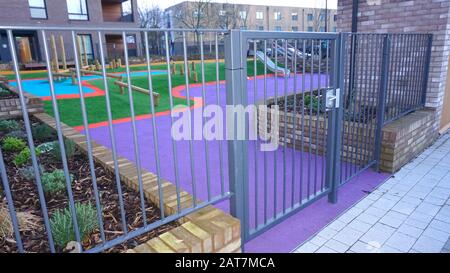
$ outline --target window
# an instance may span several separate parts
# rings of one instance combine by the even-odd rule
[[[89,20],[86,0],[66,0],[68,9],[68,16],[70,20]]]
[[[274,19],[277,20],[281,20],[281,12],[274,12]]]
[[[264,26],[259,26],[256,28],[260,31],[264,30]]]
[[[298,13],[292,13],[292,21],[298,21]]]
[[[132,7],[132,5],[131,0],[127,0],[129,1],[122,2],[121,7],[122,11],[122,15],[123,17],[133,14]]]
[[[247,12],[245,11],[240,11],[239,14],[241,19],[245,20],[247,17]]]
[[[275,26],[275,31],[282,31],[282,30],[281,26]]]
[[[314,19],[314,18],[313,14],[309,13],[308,15],[307,13],[307,21],[313,21]]]
[[[28,0],[30,10],[31,18],[38,19],[47,19],[47,15],[46,6],[45,0]]]
[[[263,20],[264,18],[264,13],[260,11],[257,11],[256,14],[256,19],[259,20]]]
[[[333,15],[333,21],[337,21],[337,15],[335,15],[337,14]]]
[[[94,59],[93,48],[92,43],[92,39],[90,34],[79,34],[78,37],[80,38],[79,40],[81,44],[80,45],[80,52],[82,55],[86,54],[89,60],[90,59]]]
[[[224,10],[219,10],[219,16],[225,16],[226,15],[226,11]]]
[[[333,32],[337,32],[337,27],[333,27]]]
[[[309,26],[307,29],[307,31],[312,32],[313,31],[313,27]]]
[[[298,27],[297,26],[293,26],[292,29],[292,31],[296,32],[297,30],[298,32]]]
[[[321,21],[325,21],[326,16],[325,15],[324,13],[321,13],[319,17],[320,22]]]
[[[203,17],[203,11],[196,10],[194,11],[193,12],[193,17]]]
[[[325,28],[324,27],[320,27],[319,31],[321,32],[325,32]]]

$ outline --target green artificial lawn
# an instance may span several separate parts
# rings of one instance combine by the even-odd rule
[[[118,87],[113,84],[114,80],[109,80],[108,84],[110,92],[110,100],[113,119],[131,117],[129,97],[126,89],[125,94],[121,95]],[[59,109],[61,120],[68,125],[73,126],[78,126],[83,124],[82,115],[80,104],[80,98],[74,99],[64,99],[58,100]],[[88,123],[96,123],[108,120],[106,108],[106,97],[103,96],[85,98],[86,107],[88,115]],[[152,79],[154,91],[160,93],[160,100],[159,105],[155,109],[156,112],[166,111],[170,109],[169,104],[168,82],[167,75],[153,75]],[[135,115],[150,114],[150,101],[148,95],[138,92],[133,92],[133,96]],[[216,81],[216,67],[215,63],[205,63],[205,82]],[[148,81],[147,76],[132,77],[132,84],[143,88],[148,89]],[[177,69],[177,73],[171,77],[172,81],[172,87],[180,86],[185,84],[185,75],[180,75]],[[51,101],[45,101],[44,104],[46,112],[53,116],[53,110]],[[225,80],[225,74],[224,63],[220,63],[219,68],[219,80]],[[104,90],[103,79],[95,80],[88,82]],[[186,99],[174,98],[173,105],[186,105]],[[263,74],[264,65],[258,61],[257,70],[258,75]],[[248,75],[253,75],[253,61],[248,61]],[[201,81],[201,69],[200,64],[197,64],[197,72],[199,81]],[[163,65],[159,65],[151,68],[161,70],[167,68]],[[145,69],[145,67],[133,67],[133,70],[140,70]],[[189,83],[193,83],[192,78]]]

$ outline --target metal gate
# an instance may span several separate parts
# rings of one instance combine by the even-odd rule
[[[339,91],[343,82],[342,73],[338,72],[343,69],[342,52],[344,41],[338,33],[302,33],[239,31],[232,30],[228,36],[225,51],[226,61],[227,105],[247,107],[255,104],[255,108],[247,110],[249,126],[234,127],[236,132],[245,132],[246,139],[230,141],[228,146],[230,187],[232,193],[231,212],[241,220],[242,232],[244,240],[249,240],[325,195],[329,195],[329,201],[335,202],[339,171],[335,166],[339,166],[340,130],[338,120],[342,118],[342,111],[339,111],[342,99]],[[269,151],[262,151],[264,139],[273,145]],[[257,131],[256,138],[252,138],[253,131]],[[263,65],[257,63],[258,59],[262,60]]]

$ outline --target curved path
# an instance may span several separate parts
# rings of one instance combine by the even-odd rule
[[[205,144],[203,140],[193,140],[193,154],[191,159],[189,151],[189,141],[184,140],[176,142],[178,163],[174,164],[171,136],[171,121],[170,114],[167,110],[156,114],[156,118],[159,156],[161,161],[161,176],[169,181],[176,182],[175,167],[176,165],[181,188],[192,193],[192,183],[191,162],[194,162],[194,179],[197,190],[197,197],[203,200],[207,199],[207,178],[210,177],[211,197],[221,193],[221,182],[223,181],[225,192],[228,188],[227,141],[208,141],[209,154],[207,155],[210,168],[206,168]],[[375,186],[385,179],[385,175],[367,171],[344,185],[341,189],[339,203],[334,205],[328,204],[325,197],[249,242],[246,246],[246,251],[255,252],[267,251],[278,252],[289,252],[310,236],[363,196]],[[249,180],[250,194],[249,198],[250,208],[250,221],[254,227],[255,211],[260,222],[263,215],[263,187],[264,167],[261,159],[265,154],[259,151],[257,142],[250,141],[248,150],[249,158]],[[286,167],[286,196],[291,196],[292,189],[294,193],[294,202],[298,202],[300,195],[298,173],[302,173],[303,182],[312,179],[305,170],[315,168],[319,170],[327,167],[322,164],[323,158],[319,156],[315,167],[315,157],[307,157],[305,153],[287,148]],[[283,183],[283,149],[279,148],[276,152],[266,153],[267,160],[266,175],[269,190],[267,194],[269,205],[273,202],[276,190],[277,206],[276,211],[271,205],[268,211],[269,217],[282,209]],[[144,168],[156,174],[155,164],[151,115],[136,116],[136,120],[141,163]],[[208,83],[205,87],[205,102],[201,99],[202,93],[202,84],[191,84],[189,90],[194,103],[191,108],[201,107],[203,103],[207,105],[214,104],[218,101],[220,106],[224,107],[226,103],[226,96],[225,84],[221,82],[217,93],[216,83]],[[128,118],[113,121],[116,137],[117,151],[122,156],[134,161],[132,125]],[[90,125],[91,138],[104,146],[111,147],[111,143],[107,123],[99,123]],[[254,93],[254,80],[248,80],[249,101],[260,101],[263,97],[263,79],[259,77],[256,82],[258,87],[256,97]],[[269,77],[267,81],[267,97],[275,95],[275,83],[277,80],[279,97],[284,95],[284,79]],[[176,97],[185,98],[186,91],[184,86],[174,88],[172,94]],[[312,87],[317,87],[319,79],[318,74],[311,77],[305,77],[305,86],[308,86],[312,78]],[[292,162],[295,158],[297,177],[292,184]],[[255,209],[255,198],[254,189],[257,180],[258,186],[258,209]],[[225,211],[229,211],[229,201],[215,205]],[[288,93],[292,93],[293,87],[293,81],[292,76],[288,83]],[[318,186],[323,181],[322,173],[318,172],[316,182]],[[302,86],[302,77],[298,77],[297,86]],[[274,179],[275,168],[273,161],[279,162],[276,167],[276,179]],[[219,154],[219,142],[223,148],[223,154]],[[221,155],[223,162],[222,169],[220,163]],[[304,162],[303,166],[299,166],[299,162]],[[323,87],[324,76],[321,80]]]

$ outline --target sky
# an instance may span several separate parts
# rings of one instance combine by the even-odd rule
[[[263,1],[259,0],[212,0],[212,2],[219,2],[223,3],[225,2],[229,3],[250,4],[268,5],[285,6],[303,7],[324,8],[325,6],[325,2],[328,1],[328,8],[333,9],[337,9],[337,0],[267,0]],[[138,4],[145,7],[146,6],[159,5],[163,9],[173,5],[185,1],[183,0],[138,0]]]

